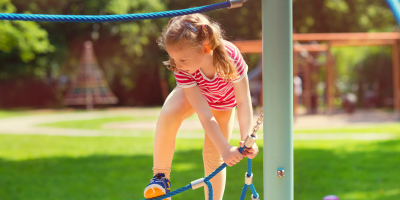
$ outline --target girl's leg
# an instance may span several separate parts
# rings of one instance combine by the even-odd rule
[[[203,153],[203,157],[205,172],[205,176],[207,176],[213,172],[217,168],[224,163],[222,156],[206,133],[204,142]],[[213,114],[217,121],[221,131],[227,141],[230,140],[233,129],[234,118],[235,114],[235,108],[228,111],[222,111],[212,110]],[[226,175],[226,169],[224,169],[213,178],[212,177],[211,181],[213,188],[213,200],[222,200],[223,195],[225,187]],[[207,186],[204,187],[205,193],[205,199],[208,200],[208,190]]]
[[[158,119],[156,127],[154,145],[153,156],[153,160],[154,164],[153,169],[154,175],[158,173],[164,173],[168,179],[170,179],[171,165],[174,152],[175,148],[175,140],[177,132],[183,120],[192,115],[194,111],[187,100],[181,88],[177,87],[169,94],[163,106]]]

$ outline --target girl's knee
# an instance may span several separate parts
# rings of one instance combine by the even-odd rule
[[[181,120],[184,114],[185,114],[185,110],[177,107],[163,107],[161,111],[159,116],[158,121],[162,120],[166,120],[170,122],[181,122]]]
[[[223,155],[217,154],[212,155],[208,154],[203,154],[203,158],[204,166],[205,166],[207,171],[209,170],[213,170],[212,171],[219,167],[220,165],[224,163],[222,156]]]

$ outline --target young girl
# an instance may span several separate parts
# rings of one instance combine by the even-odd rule
[[[192,14],[172,18],[164,29],[162,35],[158,40],[159,46],[168,52],[170,60],[163,63],[173,71],[178,85],[169,95],[164,104],[157,122],[154,145],[154,165],[153,169],[154,175],[144,192],[146,198],[156,197],[170,192],[170,179],[171,165],[174,152],[176,134],[182,122],[196,112],[205,131],[205,137],[203,149],[203,158],[206,177],[225,162],[228,166],[232,166],[239,162],[243,157],[254,158],[258,152],[258,148],[256,144],[248,148],[241,154],[236,146],[232,146],[228,143],[232,134],[235,110],[237,105],[241,137],[241,147],[245,139],[251,131],[252,117],[252,109],[247,74],[248,67],[236,46],[223,39],[223,33],[218,24],[202,14]],[[226,170],[223,170],[211,180],[214,200],[221,200],[225,189]],[[205,188],[205,199],[208,200],[208,188]]]

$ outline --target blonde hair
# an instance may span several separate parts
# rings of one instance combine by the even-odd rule
[[[224,33],[219,24],[202,14],[196,14],[173,17],[169,22],[162,32],[162,36],[158,38],[157,43],[164,51],[166,46],[183,45],[188,45],[199,49],[203,48],[203,44],[204,40],[208,39],[211,50],[213,50],[213,64],[219,77],[226,81],[231,81],[237,78],[238,74],[232,58],[228,55],[223,41]],[[169,56],[169,60],[163,62],[169,70],[176,72],[178,70],[173,59]],[[191,28],[185,23],[190,23],[193,27]]]

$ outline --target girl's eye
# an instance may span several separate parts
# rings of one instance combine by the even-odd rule
[[[187,60],[181,60],[181,62],[185,62]]]

